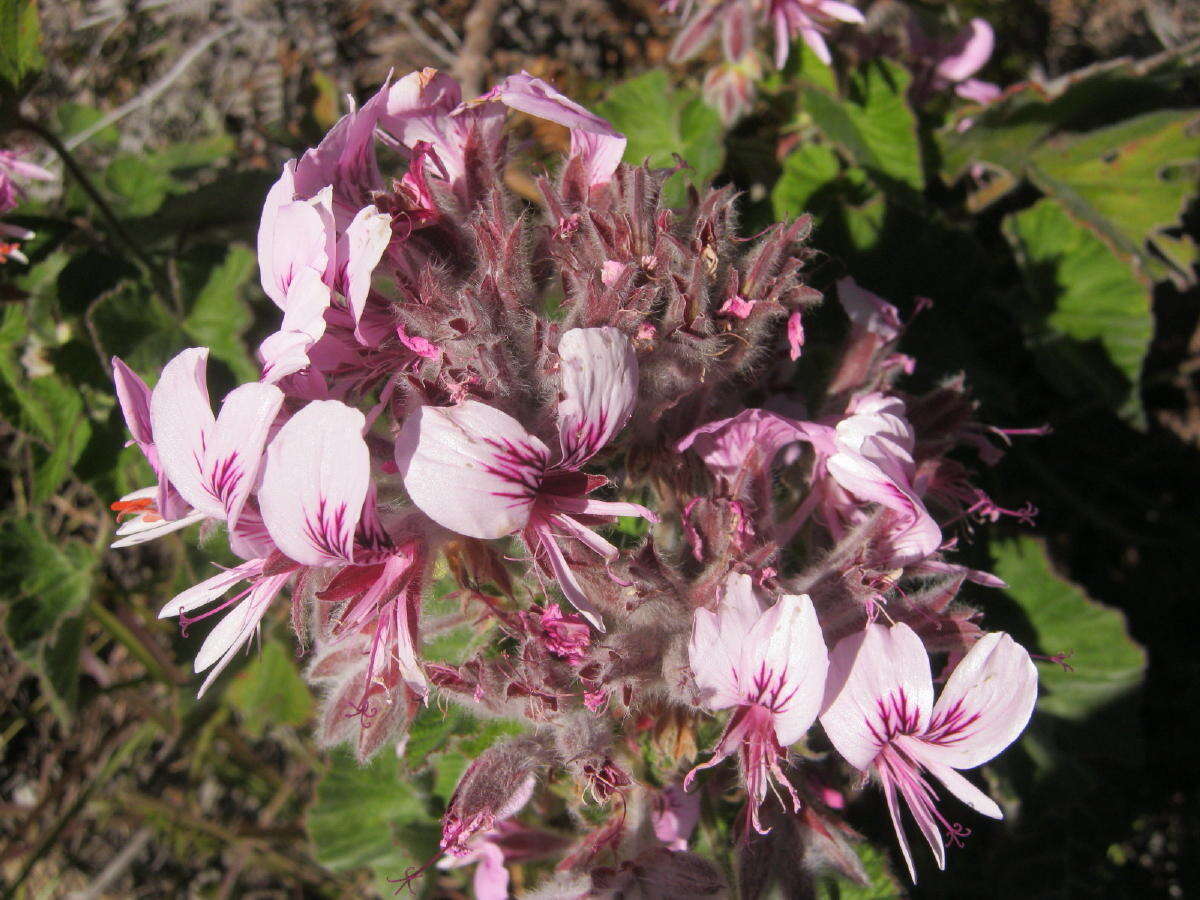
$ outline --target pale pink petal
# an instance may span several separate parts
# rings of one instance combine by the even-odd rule
[[[872,293],[860,287],[852,278],[846,277],[837,282],[838,299],[857,329],[868,331],[877,335],[882,342],[888,343],[900,336],[901,324],[898,310],[891,304]]]
[[[396,440],[396,461],[411,500],[427,515],[447,529],[467,536],[487,539],[496,538],[518,531],[527,524],[549,460],[549,449],[508,414],[477,401],[469,400],[451,408],[422,407],[409,414]]]
[[[850,4],[836,0],[822,0],[816,6],[817,10],[828,17],[852,24],[865,24],[865,18],[862,12]]]
[[[328,267],[332,222],[314,204],[287,196],[294,191],[289,163],[280,179],[268,194],[258,232],[258,257],[261,281],[265,292],[277,305],[286,310],[287,297],[293,278],[306,269],[322,273]]]
[[[493,843],[484,840],[478,849],[476,865],[472,883],[475,900],[508,900],[509,875],[504,864],[504,855],[500,847]]]
[[[1037,697],[1037,671],[1027,651],[1004,632],[985,634],[961,660],[948,680],[934,708],[927,733],[922,738],[921,758],[962,769],[978,766],[996,756],[1017,738],[1029,722]]]
[[[284,554],[302,565],[321,566],[354,560],[354,537],[370,481],[369,451],[362,434],[366,421],[362,413],[334,400],[311,402],[282,427],[269,446],[259,498],[262,516],[272,539]]]
[[[359,210],[338,240],[337,254],[339,270],[338,287],[346,298],[356,323],[361,320],[371,286],[372,276],[392,238],[391,217],[372,205]]]
[[[281,379],[304,369],[310,365],[309,351],[324,334],[326,328],[325,313],[331,303],[331,289],[323,283],[320,272],[307,270],[293,280],[288,292],[284,316],[280,330],[267,337],[259,347],[259,357],[262,363],[263,380],[268,383],[276,383]]]
[[[1000,97],[1003,92],[1001,88],[995,84],[977,79],[970,78],[956,84],[954,89],[956,94],[964,99],[983,105],[987,105]],[[969,118],[961,120],[969,125]]]
[[[886,769],[879,771],[880,780],[892,825],[912,882],[917,883],[916,870],[910,846],[904,829],[898,800],[896,784]]]
[[[532,527],[541,548],[545,552],[550,568],[562,591],[565,599],[600,632],[606,631],[600,611],[590,600],[564,556],[551,530],[544,521],[536,521]]]
[[[202,464],[201,488],[221,511],[213,514],[225,518],[232,528],[236,525],[245,502],[256,485],[262,462],[262,454],[270,429],[283,402],[282,392],[272,384],[251,383],[240,386],[228,394],[207,440]],[[204,506],[194,503],[197,509],[208,511]]]
[[[651,812],[651,820],[655,836],[672,850],[686,850],[689,839],[698,822],[700,813],[700,797],[698,793],[686,792],[679,784],[672,784],[663,789],[657,797]]]
[[[772,708],[774,725],[779,744],[785,747],[801,739],[816,720],[821,710],[828,665],[828,655],[814,607],[808,595],[786,595],[763,614],[748,634],[743,649],[740,667],[743,685],[756,676],[767,680],[768,688],[757,701]]]
[[[675,446],[681,452],[692,449],[701,456],[715,476],[731,481],[735,479],[742,468],[752,463],[762,467],[770,465],[778,451],[789,444],[808,439],[808,432],[804,423],[798,423],[772,412],[761,409],[748,409],[731,418],[708,423],[691,432]]]
[[[158,510],[136,514],[120,523],[115,532],[116,539],[110,546],[115,549],[136,545],[165,535],[201,521],[207,517],[202,513],[186,510],[186,514],[176,518],[165,518]],[[147,487],[132,492],[120,498],[121,503],[152,498],[157,499],[160,493],[160,487]]]
[[[810,24],[802,24],[799,28],[800,35],[819,60],[826,65],[830,65],[832,61],[830,52],[822,34],[816,27]]]
[[[960,82],[969,78],[985,65],[993,52],[995,40],[993,30],[987,22],[980,18],[973,18],[955,40],[953,50],[938,63],[935,71],[937,75],[951,82]]]
[[[221,572],[185,590],[173,598],[159,611],[158,618],[169,618],[197,609],[215,601],[235,585],[245,580],[257,577],[263,571],[263,559],[249,561]]]
[[[791,31],[787,17],[784,11],[777,7],[772,16],[774,35],[774,61],[776,69],[783,69],[790,54]]]
[[[561,361],[562,396],[558,406],[558,422],[562,459],[558,466],[565,468],[576,468],[606,445],[626,424],[636,404],[638,381],[638,365],[636,355],[628,338],[614,327],[570,329],[561,336],[558,349]]]
[[[920,759],[930,773],[936,777],[958,799],[973,810],[981,814],[998,820],[1003,818],[1003,812],[995,801],[953,768],[930,760],[922,754],[914,757]],[[903,746],[921,743],[911,739],[900,739]]]
[[[199,673],[211,668],[197,695],[200,698],[232,660],[236,654],[256,633],[269,605],[278,595],[291,576],[290,572],[277,575],[262,577],[256,581],[248,596],[225,614],[205,639],[195,660],[194,671]]]
[[[707,7],[688,20],[680,30],[670,52],[671,59],[676,62],[686,61],[700,51],[713,35],[720,20],[720,16],[725,12],[726,3],[720,2]]]
[[[743,652],[748,635],[762,614],[762,606],[754,592],[750,576],[734,573],[726,578],[717,613],[700,608],[694,615],[692,636],[689,646],[689,662],[706,706],[714,710],[739,705],[745,700],[741,682],[746,673],[742,670]]]
[[[787,338],[789,345],[789,355],[791,360],[795,361],[800,357],[805,340],[805,333],[801,314],[798,310],[790,314],[787,323]]]
[[[126,424],[135,441],[146,455],[152,466],[156,466],[156,459],[151,459],[147,449],[152,450],[154,442],[150,416],[150,400],[151,392],[142,379],[118,357],[113,356],[111,361],[116,392]]]
[[[922,733],[928,723],[933,702],[933,687],[928,658],[921,640],[907,625],[898,624],[889,629],[883,625],[873,624],[839,642],[830,654],[823,711],[819,719],[832,744],[850,764],[861,770],[867,770],[875,759],[885,739],[897,731]]]
[[[152,430],[160,462],[167,477],[185,499],[197,510],[220,518],[224,513],[224,507],[204,489],[202,467],[208,435],[215,424],[206,385],[207,348],[192,348],[182,352],[167,363],[151,395],[150,408]]]

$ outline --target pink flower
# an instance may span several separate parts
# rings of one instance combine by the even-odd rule
[[[952,87],[960,97],[982,104],[990,103],[1001,95],[1001,89],[997,85],[971,77],[988,62],[994,50],[995,36],[991,24],[980,18],[974,18],[950,41],[935,40],[926,34],[914,16],[909,23],[909,45],[918,77],[914,84],[914,94],[919,99],[926,99],[931,93]]]
[[[651,815],[651,820],[655,836],[670,849],[674,851],[686,851],[689,839],[699,819],[700,811],[700,800],[697,794],[687,792],[681,785],[671,784],[655,795]]]
[[[524,72],[507,78],[478,100],[498,100],[511,108],[539,118],[565,126],[570,130],[570,160],[577,160],[584,170],[586,183],[590,186],[599,186],[608,182],[622,159],[627,143],[625,136],[614,129],[607,121],[583,108],[542,81]]]
[[[537,618],[537,627],[540,631],[542,640],[547,650],[553,655],[563,659],[573,666],[578,666],[585,658],[587,649],[590,643],[590,633],[587,625],[581,617],[563,613],[557,603],[549,603]]]
[[[787,339],[789,344],[789,355],[791,360],[795,361],[800,357],[805,340],[805,334],[801,312],[795,311],[789,315],[786,328]]]
[[[160,465],[160,484],[164,476],[194,511],[206,517],[225,521],[233,532],[257,482],[264,446],[283,401],[283,394],[273,385],[254,383],[242,385],[226,395],[219,416],[213,416],[206,385],[207,348],[194,348],[184,351],[167,363],[149,399],[149,435],[145,430],[143,389],[122,366],[116,370],[118,382],[124,389],[137,428],[130,427],[139,443],[152,443]]]
[[[621,430],[632,412],[636,399],[638,377],[637,360],[628,339],[613,327],[569,330],[560,337],[562,396],[558,406],[559,459],[552,464],[550,449],[508,414],[478,401],[469,400],[449,408],[422,407],[409,415],[396,441],[396,462],[411,500],[429,517],[451,531],[481,539],[496,539],[522,530],[528,543],[543,553],[566,598],[601,632],[604,624],[574,574],[557,542],[556,531],[574,538],[610,562],[618,556],[618,549],[572,516],[637,516],[657,522],[657,515],[637,504],[587,499],[590,482],[577,471]]]
[[[41,167],[23,160],[18,152],[7,150],[0,150],[0,216],[16,208],[25,192],[17,179],[24,179],[44,181],[53,180],[55,176]],[[33,231],[11,224],[0,222],[0,238],[13,238],[13,241],[0,240],[0,264],[11,258],[23,263],[28,263],[17,242],[30,240],[36,235]]]
[[[705,706],[712,710],[731,709],[735,710],[709,761],[692,769],[683,783],[686,788],[698,771],[712,767],[736,752],[751,800],[751,821],[758,832],[765,833],[757,815],[772,782],[788,791],[797,812],[801,802],[779,766],[786,747],[801,739],[819,714],[828,660],[814,606],[807,595],[785,595],[763,612],[748,575],[729,576],[716,614],[705,609],[696,610],[688,658]]]
[[[865,24],[865,19],[862,13],[852,5],[836,0],[771,0],[769,16],[775,35],[775,66],[781,70],[788,59],[790,41],[799,35],[821,61],[827,65],[831,64],[831,56],[823,35],[831,24],[838,21],[854,24]]]
[[[677,443],[676,448],[680,453],[691,449],[701,457],[714,476],[729,486],[732,494],[736,497],[740,485],[748,478],[765,471],[784,447],[807,438],[802,425],[776,413],[762,409],[747,409],[730,418],[711,422],[696,429]]]
[[[205,518],[204,514],[191,509],[165,475],[155,446],[150,414],[151,392],[142,379],[118,357],[112,357],[113,376],[119,403],[129,431],[159,481],[157,486],[134,491],[112,504],[112,509],[118,512],[118,518],[129,516],[117,529],[113,548],[129,546],[178,530]]]
[[[1029,721],[1037,696],[1037,673],[1027,652],[1004,633],[987,633],[970,650],[953,671],[935,705],[929,659],[919,637],[905,624],[891,626],[868,625],[865,631],[843,639],[832,651],[822,722],[831,743],[852,766],[879,777],[902,851],[914,883],[916,874],[909,846],[901,826],[897,794],[902,797],[930,846],[940,869],[945,867],[945,852],[938,824],[953,842],[968,833],[959,825],[949,823],[935,807],[936,794],[925,778],[926,771],[970,808],[991,818],[1002,818],[1000,807],[956,770],[974,768],[993,758],[1015,740]]]

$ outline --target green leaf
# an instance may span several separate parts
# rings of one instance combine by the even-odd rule
[[[906,100],[906,94],[911,78],[902,66],[883,60],[874,60],[850,77],[845,98],[839,98],[828,90],[809,85],[802,89],[803,111],[829,140],[841,147],[852,161],[866,170],[889,192],[923,189],[924,179],[915,117]]]
[[[252,316],[244,298],[244,288],[256,271],[256,258],[254,253],[245,247],[235,245],[230,247],[224,261],[214,268],[191,306],[183,326],[189,338],[197,344],[209,347],[215,357],[225,362],[242,381],[255,381],[259,373],[245,347],[242,336],[252,322]]]
[[[0,0],[0,77],[12,91],[19,91],[28,76],[36,73],[42,68],[44,61],[40,48],[41,38],[37,0]]]
[[[1145,651],[1129,636],[1123,614],[1089,599],[1082,590],[1054,571],[1043,544],[1032,538],[1026,537],[993,545],[994,572],[1009,585],[1007,592],[1020,606],[1036,633],[1038,650],[1044,654],[1073,653],[1068,660],[1073,672],[1049,662],[1038,662],[1042,694],[1037,705],[1040,711],[1070,720],[1081,720],[1139,687],[1147,664]]]
[[[1041,189],[1055,198],[1123,255],[1148,267],[1152,272],[1161,269],[1147,251],[1146,242],[1154,242],[1160,232],[1177,224],[1196,187],[1196,160],[1200,153],[1200,115],[1195,111],[1164,110],[1147,114],[1075,137],[1049,139],[1029,157],[1028,177]],[[1185,271],[1195,259],[1194,249]]]
[[[65,720],[70,720],[77,694],[78,653],[82,637],[81,613],[89,598],[94,573],[99,561],[93,548],[78,539],[54,540],[31,521],[10,519],[0,523],[0,597],[5,601],[4,630],[16,654],[39,678],[56,714]]]
[[[87,311],[86,321],[100,355],[102,365],[107,369],[110,356],[116,355],[145,377],[155,373],[188,342],[185,334],[163,307],[149,288],[140,282],[128,280],[94,300]]]
[[[374,871],[382,894],[388,896],[396,887],[387,883],[387,879],[402,877],[409,867],[432,856],[437,847],[438,831],[424,799],[411,781],[402,772],[394,755],[382,753],[366,766],[359,766],[349,751],[334,752],[330,767],[317,786],[315,802],[308,812],[307,827],[319,863],[334,871],[344,871],[367,867]]]
[[[302,726],[310,719],[313,709],[313,697],[298,671],[292,655],[277,641],[269,641],[263,646],[261,654],[242,669],[229,687],[225,695],[229,703],[240,714],[243,729],[254,739],[260,739],[271,725]]]
[[[110,192],[115,196],[118,210],[126,216],[133,217],[147,216],[157,211],[168,195],[182,191],[182,185],[149,157],[140,154],[119,156],[110,163],[105,171],[104,181]]]
[[[8,305],[4,310],[0,332],[0,408],[15,427],[36,439],[32,492],[33,502],[43,502],[54,493],[78,460],[91,435],[91,425],[84,413],[84,404],[79,390],[54,373],[32,376],[24,364],[24,338],[28,328],[28,321],[23,308]]]
[[[1124,402],[1125,412],[1138,415],[1140,373],[1153,333],[1150,288],[1093,233],[1075,221],[1057,202],[1046,198],[1030,208],[1008,217],[1004,227],[1021,263],[1022,275],[1035,306],[1023,312],[1032,341],[1039,345],[1042,366],[1067,394],[1079,397],[1106,396],[1114,407]],[[1062,340],[1102,347],[1101,359],[1086,349]],[[1110,365],[1123,376],[1123,383],[1115,383],[1106,369]]]
[[[668,167],[674,165],[674,154],[678,154],[692,167],[671,177],[664,190],[668,204],[679,205],[685,200],[687,183],[702,185],[713,177],[720,168],[724,156],[723,130],[718,113],[705,104],[697,92],[671,86],[664,71],[656,70],[615,86],[597,107],[597,112],[608,120],[629,139],[623,160],[632,165],[639,165],[648,158],[651,166]]]
[[[781,220],[795,217],[811,210],[814,195],[837,180],[842,172],[837,153],[829,146],[809,142],[798,147],[784,159],[782,173],[772,192],[772,202],[776,217]]]
[[[854,845],[870,883],[864,885],[840,878],[835,889],[827,888],[825,895],[830,900],[890,900],[904,896],[904,891],[889,870],[887,853],[866,841]]]

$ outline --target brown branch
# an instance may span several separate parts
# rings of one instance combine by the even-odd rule
[[[486,72],[492,43],[492,29],[501,6],[501,0],[476,0],[464,22],[464,38],[454,66],[454,75],[462,86],[464,96],[470,98],[482,93],[484,76]]]

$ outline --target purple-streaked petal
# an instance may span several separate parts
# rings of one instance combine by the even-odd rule
[[[562,460],[558,465],[563,468],[577,468],[611,440],[626,424],[636,403],[638,380],[638,365],[636,355],[628,338],[614,327],[570,329],[560,337],[560,346],[562,397],[558,406],[558,421]]]
[[[151,424],[159,459],[166,476],[188,503],[197,510],[211,516],[224,517],[224,507],[205,490],[202,469],[207,441],[215,422],[206,385],[207,348],[192,348],[182,352],[167,363],[152,393],[150,402]]]
[[[469,400],[453,407],[422,407],[409,414],[396,441],[396,461],[410,498],[424,513],[447,529],[467,536],[485,539],[498,538],[522,529],[528,521],[549,460],[549,449],[508,414],[475,400]]]
[[[884,743],[896,733],[922,733],[928,723],[933,702],[933,689],[928,657],[920,639],[907,625],[898,624],[889,629],[883,625],[873,624],[839,642],[830,654],[821,724],[834,747],[852,765],[865,772],[874,761]]]
[[[934,708],[927,732],[922,738],[921,760],[935,762],[961,769],[976,767],[995,757],[1017,738],[1029,722],[1037,698],[1037,671],[1027,651],[1004,632],[985,634],[961,660],[948,680]]]
[[[699,12],[685,23],[678,34],[670,52],[670,58],[676,62],[686,61],[699,52],[712,37],[720,19],[726,10],[727,3],[719,2]]]
[[[325,312],[330,308],[331,290],[323,281],[319,272],[307,270],[294,279],[288,292],[284,316],[280,330],[267,337],[260,346],[258,353],[262,366],[262,381],[274,384],[286,376],[307,368],[311,362],[308,352],[324,334],[326,329]]]
[[[761,615],[757,623],[750,629],[743,647],[741,663],[743,690],[756,676],[766,682],[766,688],[757,700],[772,709],[775,731],[780,744],[785,747],[801,739],[815,721],[821,710],[828,664],[828,656],[813,604],[807,595],[785,595],[773,606]]]
[[[231,528],[235,527],[245,502],[256,485],[268,434],[283,403],[283,393],[274,384],[250,383],[238,387],[226,397],[216,421],[207,439],[202,465],[202,489],[220,508],[219,515],[227,520]],[[198,510],[205,508],[194,503]]]
[[[285,555],[303,565],[320,566],[353,561],[355,533],[370,483],[369,452],[362,433],[366,421],[362,413],[334,400],[311,402],[282,427],[269,446],[259,499],[263,520],[274,542]]]

